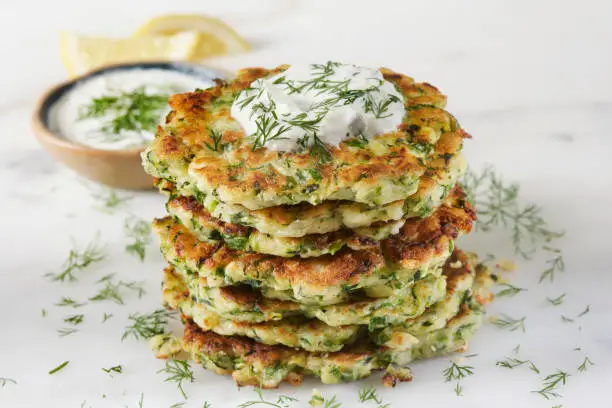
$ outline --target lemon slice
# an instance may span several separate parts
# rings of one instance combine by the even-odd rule
[[[195,32],[185,31],[170,36],[150,35],[119,39],[83,36],[68,32],[61,32],[60,45],[62,60],[70,76],[76,76],[102,66],[116,63],[129,62],[177,60],[192,60],[199,41],[199,34]]]
[[[143,25],[135,32],[134,36],[149,35],[172,35],[182,31],[197,31],[199,35],[198,45],[194,55],[194,59],[202,59],[213,56],[226,55],[249,51],[251,48],[250,44],[230,27],[221,21],[215,18],[201,15],[166,15],[151,19]]]

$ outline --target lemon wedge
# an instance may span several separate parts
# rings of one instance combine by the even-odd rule
[[[192,31],[185,31],[170,35],[146,35],[122,39],[83,36],[68,32],[62,32],[60,38],[60,47],[62,60],[70,76],[76,76],[105,65],[126,62],[179,60],[193,60],[200,38],[199,33]]]
[[[182,31],[194,31],[198,32],[199,36],[197,48],[194,54],[194,59],[202,59],[214,56],[233,54],[251,50],[250,44],[230,27],[226,24],[216,18],[200,15],[166,15],[151,19],[143,25],[135,32],[134,36],[137,37],[144,35],[173,35]]]

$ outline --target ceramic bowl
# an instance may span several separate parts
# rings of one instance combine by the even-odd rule
[[[80,82],[114,71],[136,69],[160,69],[176,71],[193,76],[212,83],[213,79],[227,77],[221,71],[194,64],[178,62],[149,62],[112,65],[92,71],[84,75],[54,86],[45,92],[38,101],[32,119],[32,126],[37,139],[48,153],[54,158],[86,178],[114,188],[129,189],[149,189],[153,186],[151,176],[147,175],[142,168],[140,154],[144,149],[140,147],[131,149],[119,150],[107,150],[85,146],[64,138],[60,133],[51,129],[49,117],[51,109],[63,95],[70,91]]]

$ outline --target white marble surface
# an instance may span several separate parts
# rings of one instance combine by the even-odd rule
[[[71,29],[91,34],[126,35],[147,17],[166,12],[199,11],[223,17],[255,45],[254,53],[213,60],[211,64],[230,69],[251,65],[272,66],[279,63],[322,61],[330,58],[364,64],[389,66],[435,84],[450,96],[449,108],[475,138],[466,144],[467,155],[475,168],[491,162],[506,179],[521,182],[523,201],[539,203],[551,225],[568,232],[560,242],[568,269],[551,284],[537,284],[545,257],[522,263],[512,277],[515,283],[530,290],[516,297],[495,302],[490,312],[526,316],[527,333],[502,331],[489,325],[478,333],[471,345],[475,375],[463,381],[464,397],[456,397],[451,384],[443,382],[442,372],[451,358],[414,364],[415,382],[379,392],[393,406],[519,407],[612,408],[612,280],[608,233],[612,228],[609,204],[612,198],[612,3],[605,1],[308,1],[118,1],[19,1],[0,4],[0,44],[4,62],[0,67],[0,179],[4,187],[0,207],[2,234],[0,273],[0,376],[17,380],[0,389],[0,407],[79,407],[86,399],[88,407],[135,407],[142,392],[146,408],[166,407],[182,400],[177,390],[156,373],[163,363],[153,358],[144,343],[120,338],[130,312],[147,312],[159,305],[159,282],[162,263],[154,242],[149,246],[145,264],[124,253],[123,219],[131,213],[146,219],[163,213],[163,197],[153,193],[137,193],[127,206],[112,216],[98,212],[91,196],[91,187],[52,160],[35,142],[28,123],[35,98],[47,87],[65,78],[56,47],[59,29]],[[86,316],[79,333],[59,339],[56,332],[68,312],[52,305],[65,295],[84,300],[95,292],[94,282],[108,272],[124,279],[146,281],[147,295],[140,299],[127,295],[125,305],[97,304],[78,309]],[[79,283],[59,284],[43,279],[42,274],[59,269],[71,246],[71,237],[84,244],[99,230],[108,247],[108,259],[84,272]],[[237,390],[231,379],[196,370],[196,382],[185,387],[190,397],[185,407],[201,407],[206,399],[216,407],[234,407],[255,395],[250,389]],[[564,397],[548,401],[529,391],[537,389],[542,379],[525,369],[505,370],[495,366],[495,361],[507,355],[519,343],[524,357],[533,359],[545,374],[560,368],[573,374],[560,392]],[[470,249],[512,257],[512,250],[503,233],[477,234],[462,242]],[[365,384],[380,384],[376,378],[356,384],[318,387],[326,396],[337,394],[344,407],[358,407],[357,390]],[[301,388],[281,387],[281,392],[298,397],[304,407],[316,382],[307,380]],[[592,311],[573,324],[562,324],[560,314],[577,315],[589,303]],[[111,379],[100,368],[122,363],[125,372]],[[557,308],[546,304],[545,298],[567,292],[566,302]],[[585,352],[596,363],[587,373],[576,372]],[[46,372],[67,359],[71,365],[53,377]],[[102,313],[112,311],[114,318],[101,325]],[[41,317],[41,308],[49,310],[46,318]],[[580,345],[584,352],[571,351]]]

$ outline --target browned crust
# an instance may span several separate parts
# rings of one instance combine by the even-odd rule
[[[370,248],[356,251],[345,248],[333,255],[325,255],[314,258],[286,258],[230,249],[223,241],[213,242],[202,242],[184,226],[168,217],[153,221],[154,228],[159,233],[167,236],[177,255],[210,270],[235,262],[243,264],[247,275],[258,277],[261,273],[271,273],[275,278],[324,287],[344,282],[355,283],[361,277],[372,274],[388,262],[401,264],[406,267],[417,266],[436,256],[444,253],[460,231],[469,232],[475,216],[473,210],[460,187],[456,187],[448,199],[448,204],[442,206],[431,216],[424,219],[415,218],[408,221],[397,235],[381,241]]]
[[[410,113],[408,122],[402,125],[397,131],[375,137],[387,146],[384,152],[377,152],[369,148],[357,149],[344,142],[337,146],[328,146],[333,159],[326,163],[321,163],[309,153],[280,152],[261,148],[255,150],[248,144],[243,131],[225,130],[222,135],[222,143],[235,143],[231,155],[231,160],[208,150],[204,146],[212,143],[207,124],[218,118],[230,117],[229,104],[216,113],[210,110],[211,103],[228,95],[236,95],[251,84],[256,79],[281,72],[289,66],[281,66],[275,69],[249,68],[239,71],[235,80],[228,82],[219,81],[216,85],[204,91],[174,95],[168,100],[173,112],[168,115],[165,128],[159,130],[154,149],[160,159],[192,162],[191,171],[195,177],[206,182],[209,186],[235,192],[260,191],[276,192],[291,185],[291,179],[273,167],[268,167],[265,172],[255,170],[273,161],[291,158],[293,168],[316,169],[323,176],[316,183],[318,191],[329,191],[328,185],[337,184],[345,186],[357,183],[374,187],[383,179],[400,179],[410,174],[419,177],[436,165],[430,162],[431,157],[425,160],[418,158],[407,143],[430,143],[430,129],[441,133],[440,140],[435,144],[434,157],[451,151],[454,155],[460,150],[462,139],[470,136],[459,127],[453,116],[444,110],[446,99],[434,86],[426,83],[415,83],[412,78],[386,69],[381,69],[385,78],[395,84],[405,96],[406,106]],[[295,186],[296,192],[302,190],[302,186]],[[343,163],[339,167],[333,163]]]

